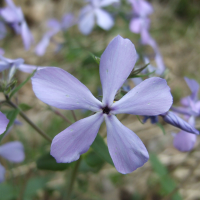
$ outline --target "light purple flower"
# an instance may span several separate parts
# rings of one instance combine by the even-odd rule
[[[87,5],[83,8],[81,9],[79,17],[79,21],[78,26],[79,24],[79,29],[82,33],[86,35],[90,34],[95,24],[95,19],[96,17],[96,22],[98,26],[105,30],[109,30],[114,24],[114,21],[111,15],[106,11],[101,8],[104,7],[113,4],[111,3],[119,2],[119,0],[89,0],[89,5]]]
[[[143,143],[135,133],[126,127],[116,118],[115,114],[123,113],[127,113],[135,115],[157,115],[168,111],[172,103],[172,96],[165,80],[160,78],[151,78],[147,79],[131,90],[117,102],[113,101],[118,90],[123,84],[131,72],[135,64],[137,55],[134,46],[130,40],[117,36],[110,43],[102,55],[100,61],[100,76],[103,92],[103,97],[102,102],[95,98],[86,86],[73,76],[62,69],[54,67],[39,70],[32,78],[33,90],[38,98],[49,105],[62,109],[72,110],[77,109],[86,109],[97,113],[89,117],[79,120],[57,135],[53,140],[51,147],[51,155],[55,157],[58,162],[71,162],[79,159],[80,155],[86,152],[93,142],[104,119],[106,122],[108,136],[107,137],[109,151],[115,166],[118,171],[124,174],[132,172],[143,165],[148,160],[149,156],[147,151]]]
[[[135,15],[143,17],[147,17],[147,16],[152,14],[153,13],[153,9],[152,5],[148,2],[144,0],[130,0],[128,1],[132,4],[133,10]]]
[[[45,54],[46,49],[49,44],[49,43],[54,35],[61,31],[65,31],[69,28],[75,24],[75,20],[73,15],[71,14],[65,14],[62,19],[61,22],[57,21],[56,19],[52,19],[47,22],[47,26],[51,29],[47,32],[45,34],[42,39],[38,44],[35,49],[35,53],[39,56],[41,56]]]
[[[0,113],[0,135],[6,131],[6,128],[9,122],[9,121],[6,117],[1,111]]]
[[[37,69],[41,69],[41,67],[39,67],[31,65],[24,64],[24,60],[20,58],[14,60],[6,58],[0,55],[0,72],[1,72],[7,69],[10,69],[9,78],[8,77],[9,81],[13,76],[15,72],[17,69],[23,72],[27,73],[31,73],[35,70]]]
[[[20,7],[15,6],[15,4],[11,1],[13,0],[6,0],[7,6],[7,7],[0,9],[0,14],[4,21],[8,24],[14,29],[17,34],[21,34],[22,39],[24,44],[25,49],[28,50],[33,42],[33,37],[30,31],[26,22],[22,11]]]
[[[23,161],[25,157],[23,145],[22,146],[21,142],[15,141],[13,142],[9,142],[0,146],[0,156],[11,162],[18,163]],[[4,181],[5,169],[0,163],[0,183]]]
[[[172,107],[172,109],[174,112],[178,112],[178,113],[190,116],[194,116],[196,117],[200,115],[200,101],[198,99],[199,84],[194,80],[189,78],[185,77],[185,80],[192,93],[191,94],[190,96],[185,97],[181,99],[181,105],[182,103],[183,107]]]
[[[180,151],[184,152],[191,151],[193,149],[196,142],[196,135],[182,130],[183,131],[181,131],[177,134],[174,136],[174,142],[173,140],[174,147]],[[193,128],[195,125],[195,118],[193,117],[191,117],[188,122]]]

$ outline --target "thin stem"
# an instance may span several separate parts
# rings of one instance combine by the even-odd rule
[[[71,112],[75,121],[77,121],[77,119],[74,111],[72,109]]]
[[[81,156],[78,161],[77,161],[75,166],[72,172],[72,174],[70,180],[69,186],[67,192],[67,196],[66,200],[70,200],[70,199],[72,192],[74,184],[78,171],[79,166],[81,162]]]
[[[57,110],[54,110],[52,109],[56,115],[57,115],[64,119],[67,123],[72,124],[72,122],[61,113]]]
[[[47,140],[50,142],[52,142],[52,139],[37,126],[20,110],[14,103],[9,100],[8,96],[6,96],[7,103],[11,106],[16,109],[19,109],[19,113],[22,118],[30,125],[42,136]]]

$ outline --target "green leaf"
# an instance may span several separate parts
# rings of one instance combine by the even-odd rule
[[[34,74],[36,71],[35,69],[32,74],[23,82],[13,90],[12,91],[10,94],[9,99],[11,99],[13,95],[25,85],[30,79]]]
[[[51,153],[47,153],[43,155],[37,159],[36,164],[38,169],[43,170],[61,171],[62,171],[68,168],[71,164],[72,163],[57,163],[55,159],[49,154]]]
[[[9,122],[5,132],[1,135],[0,136],[0,143],[2,139],[8,130],[13,124],[16,118],[19,113],[19,109],[13,109],[15,110],[11,110],[6,112],[6,116],[9,120]]]
[[[159,160],[155,154],[150,154],[150,161],[153,169],[159,176],[163,176],[167,174],[168,173],[166,168]]]
[[[87,164],[95,170],[95,172],[97,172],[101,169],[105,162],[101,157],[100,157],[92,150],[93,151],[89,151],[84,157],[84,161],[85,160]]]
[[[114,166],[114,165],[109,153],[108,148],[103,139],[98,133],[97,136],[95,139],[95,140],[91,146],[95,153],[104,160],[110,164]]]
[[[141,124],[144,124],[141,120],[139,116],[137,114],[136,116],[137,118]]]
[[[24,198],[22,199],[27,200],[32,200],[36,194],[38,190],[40,190],[45,187],[46,183],[49,180],[45,177],[46,178],[40,177],[35,177],[37,178],[33,178],[29,179],[29,180],[26,186],[24,194]]]
[[[165,136],[166,134],[165,130],[161,123],[157,122],[156,124],[162,131]]]
[[[133,70],[131,74],[137,75],[138,74],[144,70],[150,63],[149,63],[144,66],[138,69],[134,70]]]
[[[100,58],[91,53],[90,54],[95,61],[99,66],[100,63]]]
[[[176,184],[174,180],[170,177],[170,174],[169,174],[167,169],[159,160],[155,154],[150,154],[150,160],[153,170],[158,174],[159,178],[159,180],[161,187],[163,195],[166,195],[170,193],[176,188]],[[182,198],[179,194],[178,192],[172,196],[172,200],[182,200]]]
[[[24,103],[22,103],[18,106],[22,111],[26,111],[31,109],[32,107]]]
[[[155,73],[155,69],[153,72],[150,72],[146,74],[140,74],[138,75],[132,74],[127,78],[132,78],[145,77]]]
[[[16,191],[10,184],[6,183],[1,183],[0,186],[0,197],[4,197],[3,198],[2,200],[7,200],[16,199],[18,195],[18,192],[20,191]]]

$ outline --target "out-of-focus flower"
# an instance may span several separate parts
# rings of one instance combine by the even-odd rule
[[[95,19],[96,17],[96,22],[98,26],[105,30],[109,30],[114,24],[114,21],[111,15],[106,11],[101,8],[107,6],[108,6],[114,3],[116,3],[120,1],[118,0],[88,0],[89,4],[82,8],[80,12],[78,26],[79,24],[79,29],[82,33],[86,35],[90,34],[95,24]]]
[[[13,141],[15,142],[9,142],[0,146],[0,156],[11,162],[16,163],[22,162],[23,161],[25,157],[24,150],[22,143],[18,141]],[[5,172],[5,168],[0,164],[0,183],[4,181]]]
[[[7,125],[8,125],[9,121],[6,117],[1,111],[0,113],[0,135],[5,132]]]
[[[196,140],[197,135],[196,137],[196,135],[182,130],[182,132],[181,130],[178,134],[177,133],[174,137],[173,143],[175,148],[179,150],[180,151],[184,152],[191,151],[194,147]],[[192,115],[192,118],[191,116],[188,122],[192,127],[195,127],[195,119]]]
[[[43,67],[36,67],[38,66],[24,64],[24,60],[20,58],[16,59],[15,60],[6,58],[0,55],[0,72],[2,72],[4,70],[13,68],[12,70],[12,74],[11,72],[10,77],[12,77],[14,72],[18,69],[19,70],[26,73],[31,73],[35,70],[37,69],[41,69]]]
[[[192,93],[191,94],[190,96],[185,97],[181,99],[181,103],[183,107],[172,107],[172,110],[175,112],[189,116],[194,116],[196,117],[200,115],[200,101],[198,99],[199,84],[194,80],[189,78],[185,77],[185,80]]]
[[[35,53],[39,56],[41,56],[45,54],[46,49],[50,42],[52,37],[56,34],[61,31],[65,31],[69,28],[75,24],[75,19],[73,15],[71,14],[65,14],[62,19],[61,22],[57,21],[56,19],[52,19],[47,22],[47,27],[51,29],[50,31],[46,32],[42,39],[38,44],[35,49]],[[56,45],[59,46],[60,44]]]
[[[182,114],[184,114],[186,118],[190,118],[189,119],[188,123],[193,127],[195,127],[195,118],[199,116],[200,114],[200,101],[198,101],[198,97],[199,85],[195,80],[185,77],[185,80],[187,84],[191,91],[191,95],[183,98],[181,100],[181,105],[182,103],[183,107],[172,107],[171,109],[175,112]],[[185,151],[189,151],[193,149],[196,141],[196,135],[190,134],[189,131],[180,131],[174,138],[174,146],[179,150],[185,152]]]
[[[21,34],[22,39],[24,44],[25,49],[28,50],[33,42],[33,37],[30,31],[26,22],[22,11],[20,7],[15,6],[15,5],[12,0],[6,0],[7,6],[8,7],[2,8],[0,10],[0,15],[6,23],[10,25],[15,31],[17,34]]]
[[[124,113],[139,115],[158,115],[168,111],[172,103],[172,97],[168,86],[165,80],[157,77],[147,79],[131,90],[118,101],[114,102],[115,95],[119,89],[124,83],[131,72],[135,64],[137,55],[134,46],[130,40],[117,36],[110,43],[102,55],[100,61],[100,75],[103,92],[103,98],[101,102],[94,97],[87,87],[80,82],[73,76],[67,72],[59,68],[52,67],[39,70],[32,78],[33,90],[38,98],[49,105],[62,109],[72,110],[79,109],[86,109],[97,113],[89,117],[79,120],[57,135],[53,140],[51,147],[51,155],[55,157],[58,162],[72,162],[79,159],[80,155],[86,152],[93,142],[104,119],[105,119],[107,128],[107,136],[108,148],[116,169],[121,173],[125,174],[133,171],[142,166],[148,160],[149,156],[147,151],[143,143],[135,133],[126,127],[116,118],[115,114]]]

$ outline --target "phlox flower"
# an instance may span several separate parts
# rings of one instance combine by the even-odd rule
[[[21,34],[22,39],[24,44],[25,49],[28,50],[33,42],[33,37],[30,31],[26,22],[22,11],[20,7],[15,6],[15,5],[12,0],[5,0],[7,4],[7,7],[3,8],[0,9],[0,15],[6,23],[10,25],[15,31],[17,34]]]
[[[194,148],[196,141],[197,137],[196,135],[189,132],[187,132],[183,130],[181,131],[174,136],[173,144],[175,148],[179,150],[180,151],[185,152],[190,151]],[[193,117],[190,117],[188,123],[193,127],[195,127],[195,117],[191,116]]]
[[[114,24],[114,21],[111,15],[106,11],[101,8],[107,6],[108,6],[112,4],[112,3],[119,2],[119,0],[88,0],[89,4],[82,8],[80,12],[78,25],[81,32],[86,35],[90,34],[95,24],[95,19],[96,17],[96,22],[98,26],[105,30],[109,30]]]
[[[200,101],[198,100],[199,84],[194,80],[186,77],[184,78],[187,84],[191,91],[191,95],[183,98],[181,100],[181,107],[172,107],[172,109],[173,111],[178,113],[183,114],[190,117],[190,116],[194,116],[196,117],[200,115]]]
[[[55,158],[57,162],[69,163],[78,160],[81,154],[85,153],[89,149],[95,138],[104,119],[107,127],[107,140],[109,152],[116,168],[119,172],[124,174],[132,172],[143,165],[148,160],[149,156],[147,151],[144,145],[138,136],[131,130],[126,127],[117,119],[116,114],[125,113],[136,115],[158,115],[168,111],[172,103],[172,97],[168,86],[165,80],[157,77],[147,79],[131,90],[118,101],[114,102],[115,95],[126,80],[133,69],[137,58],[135,47],[129,39],[125,39],[118,35],[112,40],[103,53],[100,60],[100,77],[102,85],[103,97],[102,102],[95,98],[86,86],[73,76],[62,69],[54,67],[38,70],[32,78],[33,90],[38,98],[49,105],[62,109],[72,110],[79,109],[86,109],[95,112],[95,114],[80,120],[71,125],[56,136],[54,138],[51,147],[51,155]]]
[[[49,44],[49,43],[54,35],[61,31],[65,31],[69,28],[75,24],[75,20],[73,15],[71,14],[65,14],[60,23],[59,21],[55,19],[51,19],[47,22],[47,26],[50,30],[47,32],[45,34],[42,39],[38,44],[35,49],[35,53],[40,56],[44,55],[47,47]]]
[[[22,162],[23,161],[25,157],[24,150],[22,143],[18,141],[13,141],[15,142],[9,142],[0,146],[0,156],[11,162],[16,163]],[[5,172],[5,168],[0,164],[0,183],[4,181]]]
[[[195,127],[195,118],[199,116],[200,114],[200,102],[198,99],[199,84],[194,80],[189,78],[185,77],[185,80],[187,84],[191,91],[191,95],[183,98],[181,100],[182,107],[172,107],[172,109],[173,111],[184,115],[187,120],[189,117],[188,123],[193,127]],[[179,150],[185,152],[185,151],[189,151],[193,149],[196,141],[196,135],[190,134],[190,131],[182,131],[175,135],[174,140],[174,146]]]
[[[42,67],[38,67],[33,65],[24,64],[24,60],[20,58],[14,60],[12,59],[6,58],[1,55],[0,56],[0,72],[1,72],[7,69],[10,69],[9,78],[10,79],[12,78],[16,70],[19,70],[26,73],[32,73],[34,70],[39,69]]]

